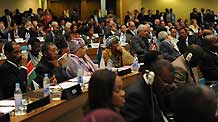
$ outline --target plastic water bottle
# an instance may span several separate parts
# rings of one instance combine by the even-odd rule
[[[18,83],[16,83],[16,88],[14,93],[15,105],[15,115],[23,115],[23,111],[22,96],[22,92],[20,88],[20,84]]]
[[[43,80],[43,84],[44,96],[46,96],[50,95],[50,80],[47,73],[46,75],[45,73]]]
[[[83,69],[82,68],[78,68],[77,74],[78,82],[82,88],[83,85]]]
[[[8,34],[8,40],[10,43],[11,40],[11,36],[9,32]]]
[[[112,69],[113,61],[110,59],[108,59],[107,65],[107,69],[110,71],[112,71]]]
[[[140,67],[139,63],[138,62],[138,58],[136,53],[134,56],[134,61],[132,65],[132,71],[134,72],[138,72],[138,71]]]
[[[29,32],[26,32],[25,37],[25,41],[27,42],[29,40],[30,36]]]

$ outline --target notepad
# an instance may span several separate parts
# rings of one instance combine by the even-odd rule
[[[0,106],[4,107],[9,106],[15,106],[15,100],[0,100]]]
[[[0,107],[0,113],[6,114],[14,110],[16,108],[14,107]]]

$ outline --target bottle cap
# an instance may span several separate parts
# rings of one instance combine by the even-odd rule
[[[44,74],[45,77],[49,77],[48,76],[47,72],[46,74]]]
[[[16,83],[16,88],[19,88],[20,87],[20,83]]]

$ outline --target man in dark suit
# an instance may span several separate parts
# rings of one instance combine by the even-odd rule
[[[179,42],[178,40],[177,45],[179,49],[179,50],[181,53],[182,55],[187,49],[187,47],[193,44],[201,45],[201,41],[197,36],[193,35],[188,35],[188,30],[185,28],[181,28],[179,32],[180,33]]]
[[[144,24],[146,20],[145,19],[145,8],[141,8],[141,12],[138,14],[137,19],[138,19],[140,24]]]
[[[27,69],[26,67],[27,63],[27,59],[22,58],[21,49],[20,45],[16,43],[11,41],[12,42],[7,42],[4,46],[4,52],[7,58],[7,59],[0,67],[0,74],[1,82],[0,91],[2,91],[2,97],[3,99],[7,99],[14,96],[15,86],[16,83],[20,83],[20,85],[22,92],[26,92],[25,83],[27,79]]]
[[[8,9],[6,9],[4,10],[5,14],[2,18],[2,22],[3,21],[6,28],[10,27],[11,21],[12,23],[12,18],[10,14],[10,10]]]
[[[151,23],[149,24],[154,24],[155,17],[152,13],[152,10],[150,9],[149,8],[148,13],[149,14],[145,15],[145,18],[146,22]]]
[[[39,87],[43,87],[43,80],[44,74],[48,74],[51,83],[54,83],[55,79],[54,81],[55,77],[58,83],[68,80],[68,78],[66,74],[66,70],[62,67],[58,60],[58,54],[56,45],[52,43],[44,43],[41,50],[42,50],[43,56],[40,61],[36,67],[36,69],[37,77],[35,81],[41,86]]]
[[[200,18],[197,8],[193,8],[193,10],[190,14],[190,20],[195,19],[199,22],[200,20]]]
[[[151,70],[155,73],[153,84],[152,81],[152,77],[149,81],[146,73],[145,75],[144,75],[138,78],[137,82],[136,82],[128,87],[127,86],[126,93],[126,101],[122,110],[121,111],[122,116],[123,116],[126,121],[127,122],[164,122],[165,117],[164,116],[162,112],[166,110],[167,110],[167,106],[168,104],[167,101],[169,97],[176,87],[173,83],[173,77],[174,76],[169,73],[173,74],[172,67],[172,66],[169,61],[163,59],[156,61],[155,60],[152,64]],[[165,72],[167,71],[168,73]]]
[[[214,35],[207,35],[207,37],[206,35],[204,39],[203,42],[204,40],[204,45],[203,47],[206,53],[205,54],[200,65],[200,69],[205,79],[209,81],[218,81],[218,37]]]
[[[97,23],[99,23],[100,17],[98,15],[98,10],[94,10],[94,14],[89,17],[91,18]]]
[[[170,36],[168,36],[167,32],[163,31],[161,31],[160,33],[159,31],[158,38],[160,42],[160,46],[159,47],[160,51],[164,57],[166,59],[170,61],[174,61],[179,55],[180,57],[180,54],[174,47],[173,43],[170,41],[172,41],[172,37]]]
[[[128,26],[128,30],[127,28],[126,34],[130,35],[131,37],[136,35],[135,31],[136,29],[135,23],[133,21],[129,21]]]
[[[52,27],[51,31],[49,32],[45,38],[45,42],[51,42],[55,44],[58,48],[58,49],[62,49],[67,47],[66,40],[64,36],[59,29],[59,26],[57,22],[55,21],[54,21],[51,23]]]
[[[137,54],[138,56],[142,55],[149,50],[149,45],[148,38],[146,37],[148,33],[148,29],[146,25],[142,25],[143,24],[139,25],[139,26],[137,30],[138,30],[138,34],[133,37],[132,38],[131,42],[130,43],[130,51],[132,55]]]

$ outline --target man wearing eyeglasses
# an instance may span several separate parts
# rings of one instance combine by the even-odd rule
[[[27,59],[23,58],[22,55],[21,50],[21,46],[15,42],[10,41],[12,42],[7,42],[4,46],[4,54],[6,55],[7,59],[0,67],[0,75],[1,79],[0,92],[0,99],[7,99],[14,96],[15,85],[16,83],[20,83],[21,88],[22,92],[24,92],[26,91],[25,86],[25,82],[27,79],[27,67],[26,69],[27,63]]]

